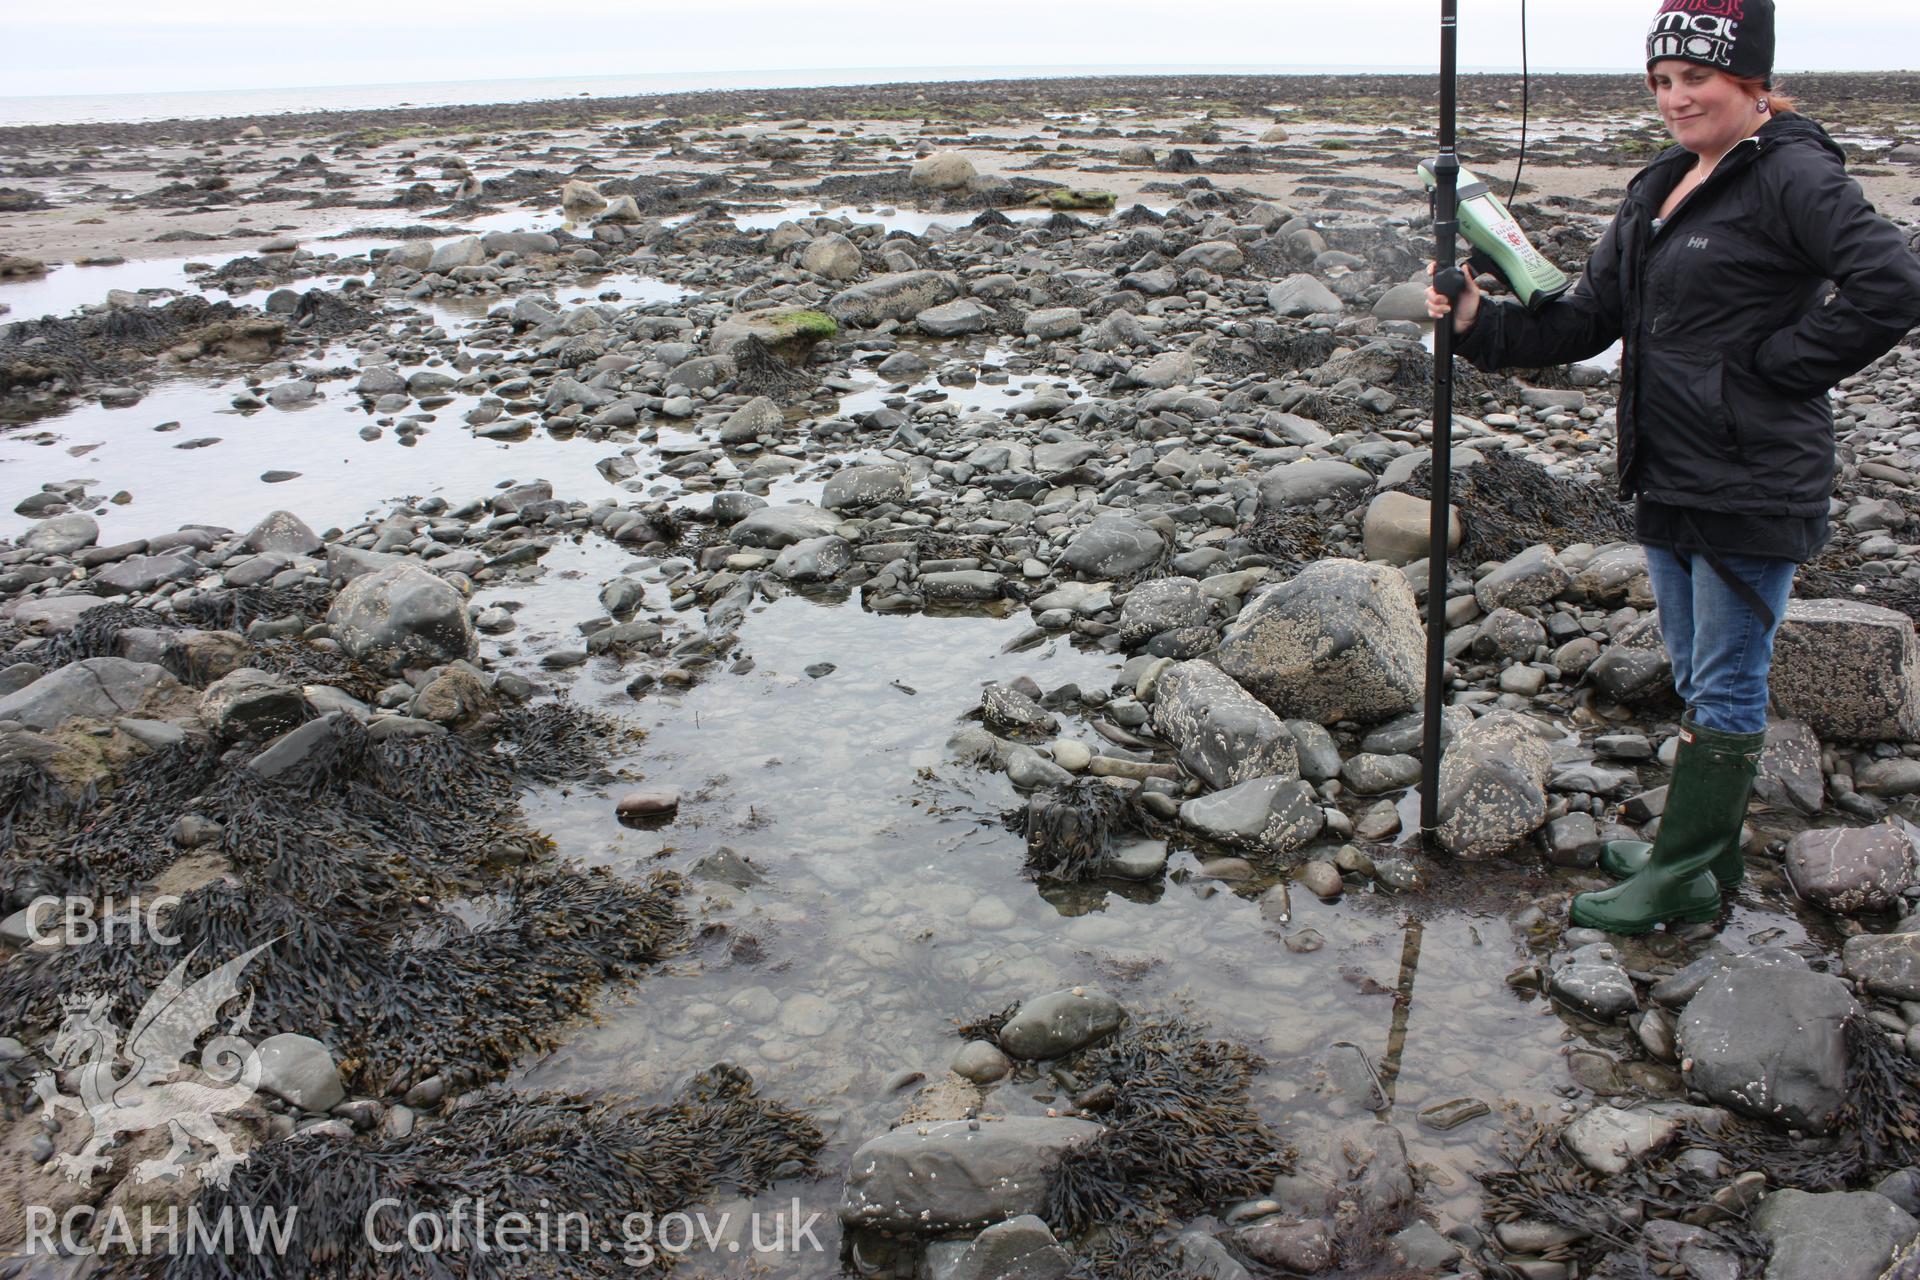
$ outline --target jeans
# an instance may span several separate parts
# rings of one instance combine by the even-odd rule
[[[1768,680],[1775,631],[1785,613],[1797,564],[1787,559],[1721,553],[1720,560],[1751,587],[1774,614],[1771,627],[1722,578],[1703,554],[1647,544],[1644,549],[1676,690],[1698,725],[1725,733],[1758,733],[1766,728]]]

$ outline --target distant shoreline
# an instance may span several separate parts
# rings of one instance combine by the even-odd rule
[[[755,116],[857,118],[869,113],[900,115],[909,104],[913,116],[973,123],[1030,117],[1036,102],[1065,111],[1129,107],[1159,110],[1200,109],[1213,105],[1257,113],[1273,105],[1335,111],[1370,99],[1431,92],[1434,74],[1273,72],[1256,74],[1098,75],[996,80],[920,81],[782,88],[697,90],[615,97],[574,97],[498,103],[315,111],[142,121],[0,126],[0,144],[19,147],[221,141],[250,126],[278,136],[350,133],[363,130],[419,132],[581,127],[611,120],[669,116],[731,119]],[[1535,73],[1533,102],[1543,112],[1571,104],[1585,110],[1641,110],[1647,106],[1645,90],[1631,73]],[[1793,89],[1811,101],[1920,96],[1920,72],[1818,72],[1787,76]],[[1464,74],[1459,85],[1463,110],[1518,98],[1522,77],[1514,72]]]

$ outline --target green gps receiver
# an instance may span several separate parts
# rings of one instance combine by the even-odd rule
[[[1485,181],[1464,168],[1459,171],[1458,217],[1462,233],[1475,250],[1472,265],[1497,272],[1526,306],[1536,308],[1566,292],[1573,282],[1532,245],[1504,203]],[[1429,165],[1422,161],[1417,170],[1430,193],[1438,181]]]

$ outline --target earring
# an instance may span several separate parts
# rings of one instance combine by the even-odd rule
[[[1763,98],[1756,100],[1756,110],[1758,114],[1764,114],[1768,113],[1770,104],[1768,99]]]

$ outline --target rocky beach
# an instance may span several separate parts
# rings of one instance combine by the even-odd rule
[[[1777,647],[1774,714],[1745,836],[1746,877],[1718,921],[1623,939],[1569,926],[1570,896],[1603,885],[1601,845],[1658,831],[1680,718],[1642,555],[1612,481],[1617,352],[1508,379],[1458,368],[1447,581],[1428,581],[1432,357],[1422,295],[1432,227],[1413,166],[1434,150],[1432,78],[1331,75],[1014,80],[0,129],[0,1274],[26,1276],[859,1275],[914,1280],[1258,1278],[1916,1280],[1920,1249],[1920,337],[1838,387],[1834,540],[1801,574]],[[1547,257],[1576,272],[1665,130],[1631,77],[1535,76],[1516,213]],[[1920,73],[1790,76],[1877,206],[1920,242]],[[599,1244],[504,1257],[455,1246],[378,1247],[481,1196],[490,1215],[576,1212]],[[279,1250],[141,1251],[103,1235],[116,1217],[296,1209]],[[1505,193],[1523,136],[1519,77],[1469,76],[1462,83],[1462,157]],[[1444,591],[1449,661],[1438,841],[1418,838],[1425,603]],[[115,1117],[118,1085],[174,1100],[160,1119]],[[155,901],[161,930],[103,924]],[[634,1235],[695,1214],[701,1232]],[[82,1224],[45,1248],[46,1216]]]

